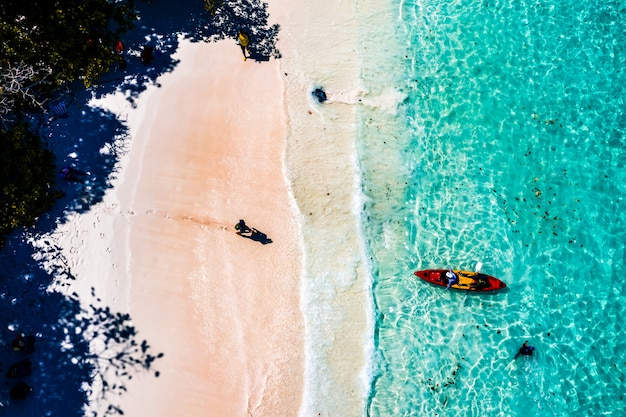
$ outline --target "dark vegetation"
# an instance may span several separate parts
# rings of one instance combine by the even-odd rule
[[[45,105],[62,86],[66,86],[78,80],[88,87],[116,63],[122,63],[123,57],[115,52],[114,45],[121,35],[132,28],[137,18],[132,0],[121,2],[110,2],[106,0],[67,0],[59,1],[37,0],[4,0],[0,5],[1,26],[0,32],[0,115],[3,121],[0,130],[3,159],[1,183],[4,194],[0,222],[0,240],[18,226],[30,226],[41,213],[50,209],[59,192],[54,189],[53,157],[50,152],[44,149],[39,137],[25,121],[35,113],[43,111]]]
[[[106,0],[64,0],[60,1],[38,0],[4,0],[0,6],[2,21],[0,28],[0,52],[3,75],[1,112],[4,116],[28,110],[43,103],[59,86],[79,79],[88,87],[116,62],[120,63],[123,58],[113,49],[122,34],[132,28],[137,18],[133,0],[110,2]]]
[[[127,127],[116,115],[107,110],[89,105],[90,100],[121,89],[131,103],[150,85],[157,85],[159,76],[174,69],[178,63],[173,56],[182,37],[195,42],[231,39],[234,49],[237,30],[245,29],[251,36],[250,57],[258,63],[281,56],[275,45],[280,27],[268,24],[267,5],[258,0],[145,0],[3,0],[0,7],[0,257],[0,416],[84,416],[86,404],[96,404],[95,414],[123,414],[116,404],[115,397],[126,392],[125,382],[138,372],[153,371],[161,354],[153,354],[147,342],[141,340],[128,315],[114,312],[93,294],[87,301],[64,290],[75,279],[66,260],[53,240],[45,238],[71,214],[86,211],[101,200],[115,175],[116,165],[128,139]],[[10,345],[21,333],[34,342],[34,351],[15,351]],[[70,181],[59,176],[61,167],[68,167],[78,174]],[[27,364],[22,375],[13,364]],[[52,282],[56,283],[55,291],[48,290]]]
[[[30,131],[26,123],[14,125],[11,129],[0,131],[0,146],[2,150],[0,157],[0,182],[3,186],[0,210],[0,223],[3,227],[0,231],[0,236],[4,236],[13,229],[21,225],[32,224],[40,212],[51,209],[58,195],[58,191],[54,191],[54,156],[51,151],[41,146],[40,138]]]
[[[275,46],[279,25],[268,26],[267,4],[254,0],[201,0],[174,3],[161,1],[140,2],[138,7],[133,0],[28,0],[5,0],[0,6],[0,109],[3,159],[12,160],[26,148],[44,147],[36,139],[41,133],[42,118],[64,117],[68,99],[85,92],[85,87],[94,87],[91,91],[97,93],[110,92],[111,75],[133,74],[122,87],[132,92],[131,97],[135,97],[161,73],[172,70],[177,63],[171,58],[181,34],[192,41],[215,41],[235,37],[238,30],[243,28],[251,35],[250,58],[260,61],[281,57]],[[9,232],[19,226],[30,226],[40,214],[50,209],[51,203],[58,194],[54,187],[55,176],[52,170],[35,169],[35,165],[50,166],[50,154],[44,151],[33,150],[26,159],[17,159],[9,176],[3,175],[0,180],[8,202],[2,201],[3,212],[0,221],[0,244]],[[138,22],[159,23],[161,31],[157,36],[138,37]],[[133,66],[127,60],[137,57],[148,47],[151,56],[141,61],[151,65],[150,69]],[[4,210],[9,201],[16,203],[19,210]],[[153,62],[152,51],[160,56],[158,62]],[[28,203],[16,201],[28,195]],[[63,110],[54,109],[57,104],[63,104]],[[21,175],[25,177],[23,181],[14,182]],[[37,180],[40,184],[34,184],[27,179]],[[157,29],[141,26],[141,30]]]

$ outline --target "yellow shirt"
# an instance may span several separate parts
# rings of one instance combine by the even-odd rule
[[[241,31],[238,33],[238,37],[239,43],[240,45],[245,47],[248,46],[249,42],[249,35],[246,33]]]

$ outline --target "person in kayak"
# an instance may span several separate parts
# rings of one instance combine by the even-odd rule
[[[515,357],[516,360],[520,355],[525,356],[530,356],[532,355],[535,348],[534,346],[530,346],[527,341],[525,341],[518,351],[518,352]]]
[[[446,276],[448,280],[448,283],[446,288],[448,291],[450,287],[454,284],[458,283],[459,281],[459,279],[457,275],[450,269],[448,270],[450,271],[446,273]]]

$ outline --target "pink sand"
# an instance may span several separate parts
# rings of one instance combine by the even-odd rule
[[[294,416],[299,412],[303,373],[303,325],[299,302],[301,264],[296,218],[283,173],[282,163],[287,133],[284,93],[277,60],[266,63],[243,62],[239,48],[232,42],[184,46],[177,72],[160,80],[163,86],[142,103],[154,117],[146,117],[134,142],[124,181],[120,186],[122,212],[130,213],[129,230],[128,274],[132,285],[129,295],[130,313],[141,335],[166,356],[156,363],[160,378],[149,376],[129,385],[130,394],[123,399],[122,407],[129,416],[243,416],[247,415]],[[233,226],[241,218],[264,233],[274,242],[266,245],[236,235]]]

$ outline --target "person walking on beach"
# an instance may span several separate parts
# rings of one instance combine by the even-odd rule
[[[242,51],[244,58],[245,62],[250,54],[249,44],[250,46],[250,39],[249,34],[245,31],[240,29],[237,35],[237,43],[240,47]],[[248,56],[246,55],[246,51],[248,52]]]
[[[237,231],[236,233],[239,235],[241,235],[244,233],[251,233],[252,231],[253,230],[248,227],[243,219],[240,219],[238,223],[234,226]]]
[[[525,356],[530,356],[532,355],[535,348],[534,346],[530,346],[527,341],[525,341],[518,351],[514,359],[517,359],[520,355]]]

